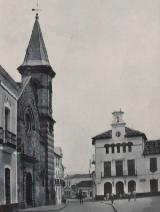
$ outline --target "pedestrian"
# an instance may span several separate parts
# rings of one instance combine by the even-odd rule
[[[130,201],[131,197],[131,192],[128,192],[128,203]]]
[[[83,195],[81,189],[79,192],[79,196],[80,204],[83,204]]]
[[[133,194],[134,201],[136,201],[136,191],[134,189]]]
[[[114,195],[112,193],[110,196],[111,203],[113,204],[114,202]]]
[[[109,201],[109,193],[106,193],[106,200]]]

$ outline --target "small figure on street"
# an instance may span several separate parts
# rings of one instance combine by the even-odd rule
[[[65,204],[67,203],[67,201],[65,197],[64,198],[64,194],[62,197],[62,203]]]
[[[131,192],[128,192],[128,203],[130,201],[131,197]]]
[[[79,192],[79,196],[80,204],[83,204],[83,194],[81,190]]]
[[[106,201],[109,201],[109,193],[106,193]]]
[[[134,189],[133,194],[134,201],[136,201],[136,191]]]
[[[112,205],[114,202],[114,196],[111,192],[110,197],[110,198]]]

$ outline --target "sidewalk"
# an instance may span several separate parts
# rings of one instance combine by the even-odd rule
[[[59,211],[66,207],[68,205],[66,204],[62,204],[60,205],[53,205],[43,206],[30,208],[24,209],[19,209],[18,212],[42,212],[55,211]]]
[[[115,200],[113,204],[114,208],[119,212],[159,212],[160,210],[160,197],[149,197],[145,198],[137,198],[135,202],[132,198],[128,203],[128,201],[127,199],[121,200]]]

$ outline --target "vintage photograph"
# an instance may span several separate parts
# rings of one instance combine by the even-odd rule
[[[55,211],[72,212],[160,212],[160,207],[160,0],[154,0],[13,0],[0,0],[0,212],[51,212]]]

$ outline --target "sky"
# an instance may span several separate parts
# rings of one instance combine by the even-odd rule
[[[53,116],[56,121],[55,130],[55,146],[61,146],[64,154],[63,162],[66,168],[66,173],[88,172],[89,164],[89,160],[92,156],[93,150],[92,142],[91,138],[98,134],[110,129],[112,120],[112,112],[121,108],[124,112],[124,119],[128,126],[146,133],[148,139],[160,139],[160,0],[66,0],[39,0],[40,16],[40,23],[50,62],[56,73],[56,77],[53,81]],[[34,22],[35,13],[30,10],[36,6],[36,0],[0,0],[0,63],[16,81],[20,81],[20,76],[16,68],[22,64],[31,33]]]

